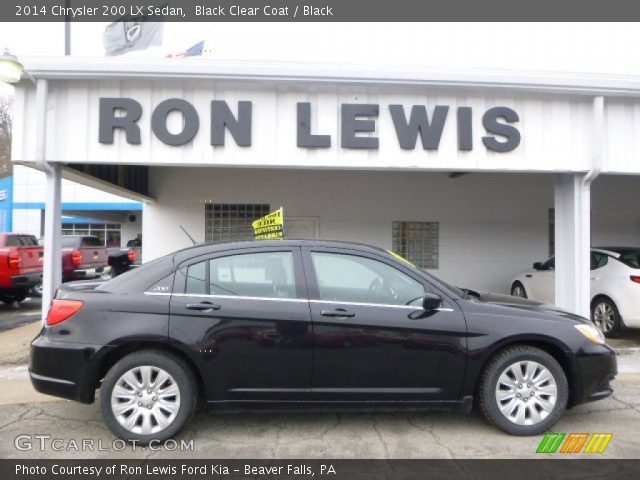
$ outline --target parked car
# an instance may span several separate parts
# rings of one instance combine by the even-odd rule
[[[137,264],[137,259],[136,250],[133,248],[127,248],[113,247],[107,249],[108,257],[108,263],[111,269],[113,276],[119,275],[127,271]]]
[[[568,407],[606,397],[612,393],[610,382],[617,373],[615,352],[606,345],[603,335],[589,320],[534,301],[503,295],[481,294],[452,287],[382,249],[352,243],[308,240],[277,240],[194,246],[155,260],[106,282],[72,282],[61,287],[51,305],[45,326],[31,345],[29,372],[37,391],[86,403],[94,402],[96,388],[100,388],[101,411],[106,424],[117,436],[142,443],[170,438],[184,428],[199,399],[220,408],[272,402],[296,406],[345,403],[367,407],[445,407],[470,412],[475,399],[487,420],[512,435],[535,435],[549,430]],[[362,341],[325,341],[328,336],[351,338],[354,330]]]
[[[8,304],[23,301],[29,294],[30,289],[42,281],[43,261],[43,248],[39,246],[36,237],[32,235],[16,233],[0,233],[0,301]]]
[[[62,281],[65,282],[73,280],[107,277],[111,276],[111,269],[108,264],[108,256],[107,249],[102,242],[97,236],[85,235],[66,235],[62,237]]]
[[[640,328],[640,248],[626,247],[600,247],[591,249],[591,273],[590,277],[591,311],[591,318],[595,325],[608,336],[613,336],[621,332],[625,327]],[[533,270],[522,272],[513,279],[511,285],[511,295],[532,299],[549,304],[555,303],[555,259],[552,257],[544,262],[533,263]]]

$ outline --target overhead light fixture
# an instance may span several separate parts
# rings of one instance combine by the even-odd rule
[[[23,66],[13,54],[9,53],[8,49],[4,49],[4,52],[0,56],[0,81],[11,84],[17,84],[23,78],[25,71]]]

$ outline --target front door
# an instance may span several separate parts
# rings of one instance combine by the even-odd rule
[[[253,248],[191,260],[177,271],[170,307],[170,339],[189,349],[205,376],[204,380],[208,400],[260,400],[264,399],[301,400],[309,395],[312,364],[312,343],[310,315],[302,269],[299,248],[283,249],[273,248],[257,249]]]
[[[463,380],[466,361],[466,327],[463,315],[456,303],[445,298],[441,308],[427,312],[421,307],[425,290],[435,291],[432,286],[424,284],[410,269],[405,271],[385,257],[366,256],[362,253],[346,254],[340,250],[303,248],[303,256],[310,297],[314,343],[313,393],[316,400],[425,400],[458,400]]]

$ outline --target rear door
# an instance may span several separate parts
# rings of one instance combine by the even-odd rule
[[[208,398],[218,400],[299,400],[309,398],[312,366],[312,346],[310,314],[299,247],[235,250],[190,260],[178,267],[170,307],[170,339],[189,348],[204,372]]]

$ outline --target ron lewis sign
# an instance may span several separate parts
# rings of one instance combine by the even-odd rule
[[[339,121],[338,138],[315,130],[312,120],[313,105],[308,102],[298,102],[291,114],[296,116],[296,142],[298,147],[309,149],[322,149],[331,147],[334,141],[343,149],[378,149],[381,142],[396,141],[403,150],[438,150],[445,125],[449,122],[455,123],[458,151],[471,151],[476,147],[473,128],[475,115],[481,115],[482,130],[480,139],[483,149],[503,153],[513,151],[520,145],[521,135],[517,125],[520,120],[518,113],[510,107],[495,106],[478,113],[468,106],[451,107],[447,105],[413,105],[409,108],[398,104],[381,105],[376,103],[343,103],[339,105]],[[153,135],[165,144],[173,146],[185,145],[193,140],[200,130],[200,116],[193,104],[181,98],[170,98],[158,103],[151,112],[150,125]],[[143,111],[142,105],[136,99],[119,97],[104,97],[99,99],[99,142],[103,144],[114,144],[114,133],[118,130],[123,131],[127,144],[141,145],[141,132],[139,124]],[[208,133],[211,146],[224,146],[227,131],[239,147],[250,147],[252,143],[252,125],[253,103],[249,101],[240,101],[232,108],[226,101],[212,100],[210,104],[210,129]],[[395,140],[377,137],[376,123],[381,115],[390,115],[395,132]],[[178,111],[182,117],[182,128],[178,131],[170,131],[166,121],[170,113]]]

